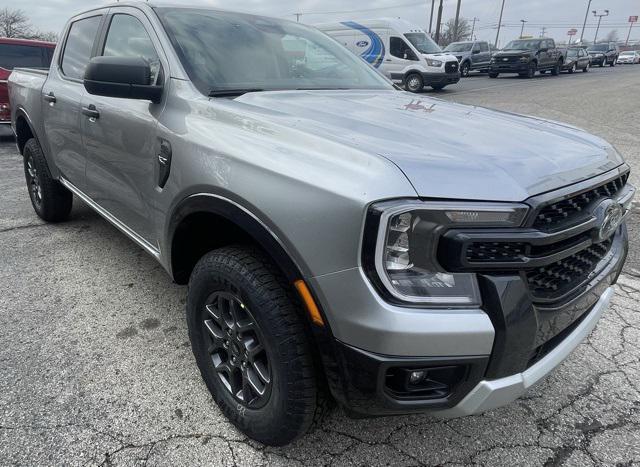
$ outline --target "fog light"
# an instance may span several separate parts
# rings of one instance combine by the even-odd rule
[[[410,384],[417,384],[421,381],[422,381],[426,374],[426,372],[424,371],[412,371],[409,380]]]

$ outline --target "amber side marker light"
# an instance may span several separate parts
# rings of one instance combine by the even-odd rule
[[[303,280],[299,279],[294,282],[294,285],[303,301],[306,307],[308,313],[311,318],[313,323],[320,326],[324,326],[324,322],[319,310],[306,284]]]

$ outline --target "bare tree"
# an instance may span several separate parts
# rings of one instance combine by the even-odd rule
[[[35,39],[49,41],[53,42],[57,41],[57,34],[52,32],[40,31],[33,27],[24,11],[19,9],[11,9],[7,7],[0,9],[0,37],[28,39]]]
[[[453,42],[464,40],[466,40],[469,38],[471,31],[471,27],[468,20],[461,18],[459,19],[457,28],[456,30],[455,19],[452,18],[447,21],[444,26],[444,31],[441,36],[440,45],[445,46]]]
[[[33,32],[31,25],[24,11],[11,9],[6,7],[0,10],[0,36],[11,38],[27,38],[31,36]]]

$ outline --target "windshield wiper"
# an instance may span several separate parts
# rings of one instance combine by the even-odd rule
[[[255,92],[260,92],[264,89],[256,88],[245,88],[243,89],[211,89],[209,92],[208,97],[235,97],[240,96],[246,93]]]

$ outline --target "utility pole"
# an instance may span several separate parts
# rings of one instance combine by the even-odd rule
[[[432,0],[431,5],[430,21],[429,26],[429,35],[431,35],[432,31],[433,16],[434,12],[435,0]]]
[[[541,33],[540,36],[542,39],[545,35],[547,28],[543,26],[541,29]]]
[[[479,21],[479,18],[475,17],[474,16],[473,20],[470,40],[474,40],[474,36],[475,26],[476,22]]]
[[[458,27],[459,23],[459,19],[461,4],[461,0],[457,0],[457,6],[454,25],[454,41],[458,41],[460,39],[459,35],[459,31]]]
[[[601,22],[602,17],[607,16],[610,14],[609,10],[604,10],[604,13],[602,13],[598,14],[594,9],[593,13],[595,17],[598,17],[598,23],[594,39],[594,44],[597,43],[597,38]]]
[[[438,13],[437,17],[437,21],[435,37],[435,43],[439,43],[440,38],[441,24],[443,8],[443,0],[440,0],[439,3]]]
[[[588,0],[587,11],[586,9],[585,17],[582,30],[581,33],[580,39],[580,43],[582,43],[585,29],[586,28],[586,24],[588,17],[589,12],[591,3],[592,3],[592,0]]]
[[[502,4],[499,19],[496,37],[494,45],[496,49],[498,46],[499,37],[501,26],[503,14],[505,3],[506,0],[502,0]]]
[[[297,13],[293,14],[296,16],[296,21],[299,22],[300,20],[301,15],[302,17],[302,13]]]
[[[528,21],[521,19],[520,21],[522,24],[520,38],[521,39],[523,38],[523,34],[526,21],[527,23]]]

